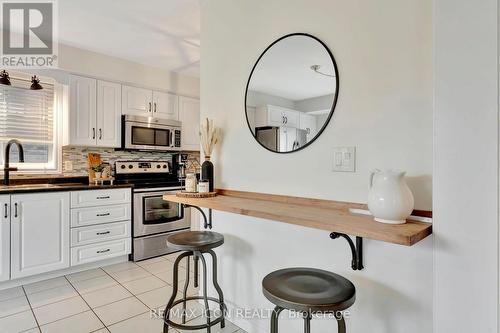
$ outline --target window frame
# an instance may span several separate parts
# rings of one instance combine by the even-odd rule
[[[40,79],[40,83],[53,85],[54,96],[53,97],[53,147],[51,157],[51,161],[46,163],[16,163],[10,162],[10,166],[18,168],[17,175],[23,175],[52,174],[61,174],[62,170],[62,152],[63,138],[62,133],[63,119],[63,115],[66,102],[64,96],[64,87],[54,79],[46,76],[40,76],[37,72],[36,76]],[[31,74],[8,71],[12,80],[21,80],[31,82]],[[0,149],[1,159],[0,168],[4,168],[5,142],[0,143]]]

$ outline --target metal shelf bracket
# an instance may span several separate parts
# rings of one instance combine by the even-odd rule
[[[201,214],[204,220],[204,228],[207,229],[212,229],[212,209],[208,209],[208,218],[204,211],[200,207],[187,204],[182,204],[183,208],[193,208],[199,211]]]
[[[354,270],[361,270],[364,268],[363,263],[363,238],[356,236],[356,245],[348,235],[341,233],[333,232],[329,235],[331,239],[336,239],[340,237],[345,238],[348,243],[350,247],[352,255],[351,268]]]

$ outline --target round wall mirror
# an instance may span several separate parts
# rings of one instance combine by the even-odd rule
[[[289,153],[302,149],[312,143],[323,131],[332,116],[337,101],[339,81],[338,72],[335,60],[331,52],[323,42],[314,36],[302,33],[296,33],[282,37],[274,42],[264,50],[251,71],[247,86],[245,98],[247,122],[251,132],[259,144],[271,151],[281,153]]]

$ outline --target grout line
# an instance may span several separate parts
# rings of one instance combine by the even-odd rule
[[[26,309],[22,310],[20,310],[16,312],[11,313],[6,315],[2,315],[1,314],[0,319],[8,317],[14,315],[24,312],[29,311]],[[4,300],[6,301],[10,301],[14,300],[18,298],[22,298],[24,296],[17,296],[17,297],[9,299],[10,300]],[[29,300],[24,294],[25,299],[27,299],[28,305],[32,308],[30,304],[29,305]],[[4,301],[0,302],[0,303],[4,302]]]
[[[112,324],[111,326],[123,321],[136,317],[145,313],[152,313],[150,312],[159,309],[157,308],[161,308],[164,306],[168,303],[168,298],[166,301],[165,305],[159,305],[161,306],[155,307],[154,308],[154,309],[151,308],[141,300],[136,295],[131,292],[132,295],[140,302],[148,308],[148,311],[145,312],[129,318],[127,318],[118,322]],[[130,291],[112,276],[111,276],[108,272],[104,271],[121,286],[130,292]],[[186,321],[187,322],[188,322],[195,319],[199,317],[200,316],[196,316]],[[173,286],[168,284],[167,282],[162,280],[164,282],[168,285],[173,289]],[[160,289],[166,286],[161,286],[163,287],[153,289],[151,290],[150,291],[159,289]],[[140,295],[149,292],[149,291],[139,294]],[[151,274],[152,276],[156,276],[152,273]],[[179,332],[178,331],[174,329],[175,332]],[[126,281],[129,282],[131,281]],[[113,303],[108,303],[111,304]]]
[[[81,296],[96,291],[108,288],[108,286],[91,291],[87,293],[80,293],[66,275],[62,276],[70,286],[74,289],[77,294],[76,296],[70,297],[40,306],[41,307],[60,302],[73,298],[80,297],[85,303],[89,309],[42,325],[45,325],[59,321],[90,311],[95,315],[102,324],[104,326],[94,331],[94,332],[105,329],[110,332],[109,328],[101,319],[90,305],[83,297]],[[149,310],[119,321],[108,326],[111,326],[130,319],[161,308],[166,305],[161,305],[157,307],[151,308],[139,299],[135,294],[125,287],[122,283],[117,280],[108,272],[101,267],[99,267],[94,269],[99,269],[104,272],[104,275],[89,278],[76,281],[73,283],[99,278],[106,276],[110,277],[110,278],[117,283],[112,286],[119,285],[132,294],[129,297],[96,307],[97,308],[122,301],[129,298],[134,297]],[[133,268],[129,268],[111,273],[121,272],[132,269],[142,268],[151,275],[124,282],[125,283],[135,281],[153,276],[159,279],[173,289],[173,285],[165,281],[158,276],[139,265],[135,264],[137,267]],[[34,310],[28,297],[24,285],[19,287],[21,287],[30,307],[31,312],[35,320],[37,326],[29,329],[38,328],[41,332],[41,327],[35,315]],[[31,293],[30,295],[66,286],[66,282],[65,284]],[[165,287],[163,286],[138,294],[139,295]],[[189,322],[201,316],[194,316],[186,321]],[[179,281],[179,287],[183,287],[181,285],[186,280]],[[173,264],[173,262],[165,258],[165,261]],[[182,291],[183,290],[178,290],[181,294],[178,296],[182,296]],[[179,331],[173,329],[174,333]],[[21,296],[10,298],[20,298]],[[193,277],[191,273],[189,277]],[[166,300],[168,304],[168,299],[166,299]]]
[[[36,328],[38,328],[40,332],[41,331],[39,323],[37,318],[34,312],[33,308],[29,299],[27,296],[26,289],[25,291],[24,286],[21,286],[21,287],[23,291],[30,308],[32,314],[34,319],[37,326]]]
[[[101,319],[95,312],[91,306],[87,302],[76,288],[72,285],[71,281],[68,280],[66,276],[65,277],[66,279],[70,284],[76,291],[79,296],[85,303],[90,309],[92,312],[103,325],[103,327],[107,329],[107,327],[103,321]]]
[[[135,295],[132,293],[131,292],[132,296],[132,297],[136,298],[138,301],[148,308],[149,311],[151,311],[151,310],[148,305],[147,305],[143,302]],[[127,288],[123,286],[120,282],[115,279],[110,275],[110,277],[116,281],[117,283],[128,291],[130,292]],[[131,281],[126,281],[129,282]]]

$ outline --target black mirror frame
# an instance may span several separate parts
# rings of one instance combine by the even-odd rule
[[[339,92],[339,73],[336,61],[331,51],[328,47],[323,41],[316,37],[310,34],[306,33],[292,33],[283,36],[271,43],[262,53],[258,58],[253,67],[250,73],[246,86],[244,103],[245,115],[248,127],[254,138],[259,144],[262,147],[271,152],[281,154],[287,154],[297,152],[307,147],[315,141],[322,134],[326,127],[329,123],[334,113],[338,98]],[[331,109],[327,118],[325,122],[321,128],[312,140],[306,143],[305,145],[294,150],[284,152],[274,151],[265,146],[257,140],[256,134],[253,132],[248,119],[247,100],[248,88],[253,74],[258,64],[261,59],[269,49],[282,40],[292,36],[304,36],[312,38],[317,41],[325,48],[329,55],[334,67],[336,74],[336,89]]]

